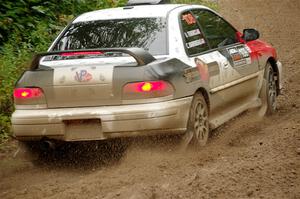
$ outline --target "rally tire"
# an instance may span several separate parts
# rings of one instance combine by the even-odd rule
[[[183,142],[185,146],[191,144],[196,147],[202,147],[206,144],[209,137],[209,112],[207,103],[205,99],[201,93],[197,92],[194,96],[192,102],[190,110],[188,123],[187,128],[187,130],[183,138]]]
[[[262,92],[264,92],[263,98],[266,109],[265,115],[269,116],[275,113],[277,108],[277,99],[276,101],[277,95],[277,88],[274,70],[273,69],[270,63],[268,62],[265,69],[264,82],[262,90]]]

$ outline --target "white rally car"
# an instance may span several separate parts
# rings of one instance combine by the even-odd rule
[[[276,98],[281,88],[282,67],[272,46],[258,39],[259,33],[254,29],[245,29],[242,34],[228,22],[213,10],[201,5],[156,4],[151,5],[144,1],[131,1],[127,6],[84,13],[72,21],[59,35],[46,53],[37,54],[32,61],[31,68],[22,75],[16,84],[14,95],[16,109],[12,116],[13,135],[22,142],[61,141],[79,141],[102,140],[111,138],[168,133],[183,133],[187,139],[191,139],[201,146],[207,142],[210,131],[251,107],[266,105],[266,114],[272,114],[276,108]]]

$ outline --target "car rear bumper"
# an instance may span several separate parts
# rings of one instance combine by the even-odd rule
[[[152,134],[166,132],[172,132],[185,131],[186,129],[190,105],[193,97],[179,99],[156,103],[130,105],[91,107],[69,108],[50,109],[30,110],[16,110],[12,116],[12,126],[15,137],[20,140],[30,140],[46,138],[68,141],[93,140],[99,140],[117,137],[122,137],[142,135]]]

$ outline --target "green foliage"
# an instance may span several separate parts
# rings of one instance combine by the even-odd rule
[[[10,132],[10,120],[9,116],[4,115],[0,114],[0,145],[3,139],[4,140],[8,138],[8,132]]]
[[[32,32],[28,42],[23,42],[15,43],[15,41],[19,39],[16,35],[12,35],[8,42],[3,45],[3,49],[0,55],[0,107],[0,111],[1,115],[9,116],[12,111],[13,106],[12,97],[12,91],[16,80],[25,69],[31,59],[33,52],[37,52],[46,50],[49,44],[53,39],[54,35],[51,36],[52,29],[48,27],[46,23],[40,23],[36,28],[36,30]]]
[[[7,42],[11,36],[11,32],[18,38],[18,42],[21,41],[27,41],[31,36],[31,31],[35,30],[36,26],[42,21],[47,22],[49,27],[55,27],[58,23],[58,19],[63,19],[67,16],[68,19],[87,11],[104,8],[117,6],[121,4],[125,4],[125,0],[118,0],[120,1],[112,0],[46,0],[48,1],[40,0],[17,0],[13,1],[9,0],[2,0],[0,10],[0,46],[2,46],[4,42]]]

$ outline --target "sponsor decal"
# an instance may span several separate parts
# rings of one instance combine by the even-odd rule
[[[192,82],[196,80],[199,80],[199,73],[197,68],[195,67],[190,67],[192,68],[188,68],[184,70],[184,72],[183,76],[185,77],[185,81],[188,83]]]
[[[249,51],[245,46],[234,46],[236,47],[227,48],[227,50],[230,55],[232,59],[234,67],[235,66],[243,66],[249,64],[251,64],[250,52]]]
[[[82,69],[84,70],[77,71],[74,78],[75,78],[76,81],[81,82],[87,82],[91,80],[92,79],[92,75],[86,70]]]
[[[189,25],[195,24],[196,22],[196,20],[193,15],[189,13],[189,14],[182,15],[182,20],[183,20]]]
[[[201,35],[201,33],[199,29],[194,29],[196,30],[191,30],[184,33],[184,34],[186,38],[191,37],[198,35]]]
[[[201,39],[196,40],[186,43],[186,45],[188,49],[191,48],[198,46],[200,46],[204,44],[205,44],[205,40],[203,38]]]

